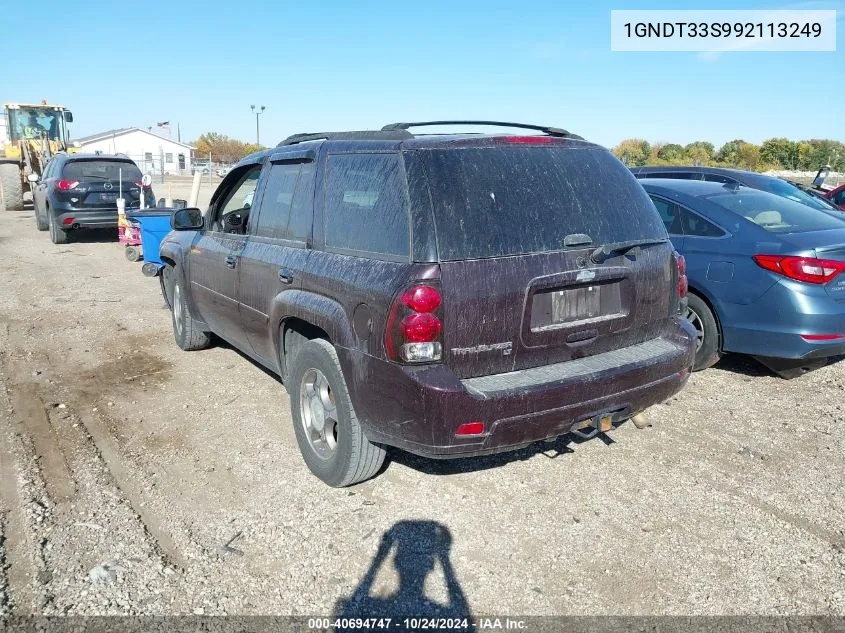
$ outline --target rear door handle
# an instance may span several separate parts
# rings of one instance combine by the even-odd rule
[[[280,269],[278,274],[280,282],[287,285],[293,283],[293,276],[291,272],[287,269]]]
[[[234,269],[236,265],[237,261],[237,257],[231,255],[226,258],[225,262],[227,267],[231,269]]]

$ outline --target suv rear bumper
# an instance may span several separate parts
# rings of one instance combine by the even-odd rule
[[[694,331],[686,321],[677,319],[675,331],[671,335],[619,350],[582,359],[520,371],[460,380],[446,366],[408,367],[373,358],[354,350],[338,349],[354,407],[369,439],[429,457],[464,457],[516,449],[544,439],[551,439],[568,433],[587,420],[608,415],[616,422],[627,419],[648,407],[666,400],[679,391],[688,379],[694,356]],[[484,422],[484,434],[456,437],[455,432],[461,424],[476,421]]]
[[[112,209],[76,210],[64,210],[56,213],[56,220],[59,226],[64,229],[91,228],[89,229],[110,228],[116,228],[118,225],[118,217],[117,208]]]

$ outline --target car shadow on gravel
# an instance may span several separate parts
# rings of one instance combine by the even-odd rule
[[[540,441],[515,450],[483,456],[447,459],[438,459],[426,458],[393,448],[388,448],[388,456],[385,464],[392,462],[398,463],[428,475],[449,475],[476,472],[502,467],[514,461],[525,461],[537,457],[556,459],[575,452],[573,447],[585,442],[602,442],[608,446],[616,442],[607,433],[600,433],[589,439],[581,438],[573,434],[564,435],[550,441]]]
[[[354,630],[355,618],[392,618],[391,630],[417,630],[425,627],[425,620],[442,618],[462,621],[455,628],[472,632],[476,631],[468,602],[452,566],[450,558],[452,535],[445,525],[434,521],[404,520],[396,523],[383,534],[376,554],[358,585],[348,597],[342,598],[335,604],[333,616],[340,619],[338,631]],[[380,578],[386,575],[378,572],[390,562],[398,581],[398,586],[386,589],[378,586]],[[444,585],[436,594],[445,596],[445,601],[436,600],[427,595],[426,586],[432,584],[428,579],[432,574],[439,575]],[[405,618],[422,619],[424,623],[408,622]],[[342,624],[352,618],[349,628]]]
[[[762,377],[776,377],[777,375],[758,361],[752,357],[741,354],[727,354],[713,367],[715,368],[745,376],[749,378]],[[829,357],[826,367],[827,366],[837,363],[845,359],[845,355]],[[814,370],[807,373],[812,374]]]

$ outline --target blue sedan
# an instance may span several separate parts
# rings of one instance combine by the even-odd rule
[[[828,358],[845,352],[845,220],[772,193],[735,184],[675,179],[645,178],[640,181],[660,213],[676,249],[685,257],[689,288],[689,307],[687,316],[698,332],[698,345],[694,369],[703,369],[716,363],[725,351],[752,355],[781,376],[789,379],[826,363]]]

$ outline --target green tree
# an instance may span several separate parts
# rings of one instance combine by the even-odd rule
[[[213,162],[234,163],[251,153],[264,149],[262,146],[243,142],[219,133],[210,132],[200,136],[193,144],[196,148],[196,157],[206,159],[210,154]]]
[[[739,147],[746,142],[742,140],[738,139],[726,143],[721,147],[716,155],[717,161],[726,165],[734,166],[738,163]]]
[[[657,158],[661,160],[670,162],[675,161],[681,161],[684,157],[684,148],[678,144],[670,143],[661,146],[657,152]]]
[[[684,148],[684,152],[686,159],[694,165],[706,165],[710,163],[714,160],[715,149],[712,143],[705,141],[697,141],[687,144]]]
[[[761,164],[760,157],[760,148],[754,144],[743,142],[739,146],[736,166],[742,169],[753,171],[758,170]]]
[[[628,167],[639,166],[646,165],[651,151],[651,147],[649,143],[642,139],[625,139],[611,151]]]
[[[759,157],[762,162],[786,169],[796,169],[799,163],[798,154],[798,143],[789,140],[785,138],[772,138],[764,141],[760,149]]]
[[[807,158],[809,164],[808,168],[812,171],[825,165],[829,165],[833,171],[838,171],[845,170],[845,146],[841,142],[825,139],[813,139],[806,142],[812,147]]]

